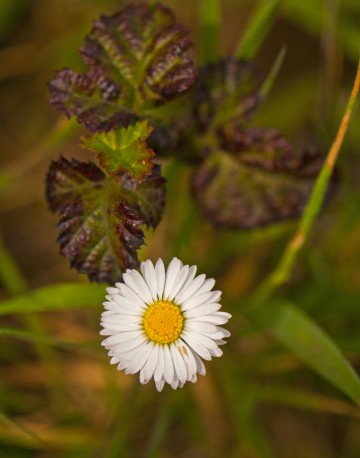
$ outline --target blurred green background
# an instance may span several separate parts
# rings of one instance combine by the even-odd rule
[[[44,194],[44,177],[50,161],[61,155],[89,158],[78,145],[82,129],[49,108],[46,82],[64,65],[82,69],[78,49],[96,16],[113,13],[128,3],[114,0],[0,0],[0,288],[0,432],[0,457],[198,457],[355,458],[360,456],[360,410],[346,396],[304,365],[295,354],[275,341],[264,328],[241,312],[260,280],[274,268],[297,224],[293,221],[249,232],[218,231],[202,220],[188,190],[189,168],[177,161],[162,164],[169,180],[166,213],[156,232],[148,234],[147,245],[141,250],[141,259],[162,257],[167,262],[174,255],[216,279],[218,287],[223,290],[223,306],[235,316],[230,325],[232,335],[221,359],[207,363],[208,376],[175,392],[168,387],[159,395],[152,384],[142,387],[135,376],[126,376],[110,366],[98,334],[103,290],[95,286],[78,295],[78,289],[51,289],[49,285],[76,283],[86,286],[87,280],[68,267],[68,261],[58,255],[56,219],[47,209]],[[283,45],[288,51],[271,93],[253,122],[278,129],[300,148],[312,144],[326,153],[334,138],[353,82],[360,50],[360,4],[358,0],[262,0],[223,0],[214,11],[214,28],[202,29],[202,17],[216,1],[164,1],[190,30],[197,49],[205,49],[204,39],[216,45],[216,24],[220,23],[219,44],[223,57],[232,54],[256,18],[261,20],[255,36],[263,43],[253,57],[260,70],[266,75]],[[306,312],[329,334],[356,370],[360,368],[360,110],[356,109],[339,162],[339,184],[321,214],[291,278],[280,294]],[[11,297],[20,297],[15,314],[1,311]],[[55,300],[54,311],[34,313]],[[27,292],[43,287],[50,288],[34,296]]]

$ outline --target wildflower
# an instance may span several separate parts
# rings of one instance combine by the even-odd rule
[[[202,359],[207,360],[223,355],[219,345],[226,343],[223,339],[229,336],[229,332],[220,326],[228,321],[231,314],[219,311],[221,291],[211,291],[216,281],[206,278],[204,274],[195,277],[197,267],[185,265],[177,258],[173,258],[166,271],[162,259],[158,260],[155,267],[150,260],[141,263],[141,274],[136,270],[128,270],[123,275],[123,283],[116,283],[115,287],[107,288],[107,301],[103,303],[106,310],[102,314],[101,324],[104,329],[99,333],[108,337],[101,343],[108,351],[112,364],[118,364],[118,370],[125,370],[126,375],[139,372],[140,383],[145,384],[153,377],[158,391],[162,390],[165,382],[171,385],[173,389],[183,386],[187,381],[196,382],[198,373],[205,376],[206,371]]]

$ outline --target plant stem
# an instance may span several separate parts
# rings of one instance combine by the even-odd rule
[[[360,60],[359,62],[356,77],[350,97],[336,136],[320,172],[299,224],[297,230],[285,250],[276,268],[260,285],[254,295],[254,300],[253,305],[260,305],[270,298],[277,288],[286,282],[289,277],[298,254],[306,241],[317,216],[321,210],[336,161],[340,151],[350,120],[360,87]]]
[[[200,58],[202,63],[207,63],[216,61],[219,57],[220,45],[220,32],[221,10],[221,4],[220,0],[202,0],[201,3],[200,19],[201,23],[200,28]]]

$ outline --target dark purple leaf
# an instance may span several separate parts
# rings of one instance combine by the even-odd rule
[[[240,125],[249,120],[261,100],[258,93],[259,81],[253,67],[250,63],[232,58],[228,58],[215,63],[206,65],[200,69],[198,82],[195,93],[194,106],[194,113],[196,122],[198,127],[201,132],[206,131],[211,123],[214,129],[229,122]]]
[[[79,74],[68,68],[64,68],[57,73],[54,79],[49,82],[49,88],[51,95],[50,102],[56,109],[65,113],[67,117],[76,116],[79,122],[84,125],[90,132],[101,131],[108,131],[119,125],[126,127],[134,121],[136,117],[132,112],[122,107],[121,101],[124,97],[120,90],[120,86],[111,80],[106,78],[103,72],[99,69],[92,69],[87,73],[83,74]]]
[[[121,279],[121,273],[128,268],[137,268],[139,264],[136,251],[144,242],[143,225],[155,228],[161,219],[164,206],[164,187],[165,181],[159,174],[159,166],[154,167],[152,175],[139,182],[122,173],[108,177],[95,164],[61,158],[52,163],[47,175],[46,186],[47,199],[51,210],[60,214],[61,218],[58,225],[60,233],[58,239],[61,253],[70,260],[70,265],[82,273],[86,273],[90,280],[113,283]]]
[[[227,228],[240,229],[252,228],[267,225],[280,220],[295,218],[301,214],[307,201],[314,183],[314,178],[320,169],[322,160],[319,154],[306,152],[301,155],[296,154],[289,143],[275,132],[262,129],[251,131],[239,131],[230,144],[228,139],[223,139],[229,151],[220,150],[211,154],[194,174],[192,186],[195,197],[207,218],[216,225]]]
[[[120,12],[111,16],[103,16],[95,22],[91,31],[87,36],[81,51],[84,61],[91,67],[87,73],[80,75],[69,69],[61,70],[49,84],[51,96],[50,102],[57,109],[63,111],[69,116],[77,116],[80,123],[85,124],[87,128],[93,132],[99,130],[109,130],[118,125],[127,127],[136,117],[145,115],[147,111],[174,98],[188,90],[196,82],[196,75],[192,53],[193,46],[184,27],[177,23],[171,10],[159,4],[151,5],[137,4],[130,5]]]

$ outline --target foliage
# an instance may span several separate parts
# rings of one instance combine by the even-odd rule
[[[213,0],[189,3],[170,2],[182,22],[189,24],[190,35],[168,7],[155,2],[131,4],[118,13],[119,2],[87,0],[69,5],[66,0],[12,1],[0,6],[2,65],[0,72],[2,159],[0,208],[3,239],[0,243],[0,362],[2,369],[0,404],[0,456],[105,456],[240,456],[247,458],[307,456],[356,458],[360,447],[358,429],[360,389],[359,375],[359,271],[360,267],[358,170],[359,116],[353,94],[336,135],[358,56],[359,29],[356,25],[360,12],[357,1],[329,2],[278,1],[236,2]],[[223,306],[233,314],[232,335],[221,359],[194,386],[157,395],[131,378],[109,369],[99,350],[98,320],[106,282],[116,282],[128,267],[137,267],[140,259],[177,256],[217,279],[223,292]],[[57,214],[60,250],[74,268],[99,284],[89,283],[70,269],[52,245],[56,236],[43,201],[42,177],[52,155],[46,181],[48,206]],[[51,105],[72,120],[44,109],[44,82],[56,67],[64,66],[49,83]],[[98,18],[80,50],[84,66],[80,69],[75,51],[91,21],[101,11],[109,15]],[[354,117],[340,161],[336,160],[353,111]],[[234,47],[234,34],[240,30],[239,42]],[[76,152],[78,137],[84,150]]]
[[[49,84],[52,105],[70,116],[74,115],[93,133],[92,137],[82,140],[85,147],[98,152],[97,161],[106,175],[126,174],[135,180],[133,188],[134,196],[140,192],[135,182],[151,175],[154,152],[147,144],[148,138],[156,153],[178,156],[179,145],[189,154],[183,159],[202,163],[195,168],[192,184],[195,198],[207,219],[217,226],[240,229],[258,227],[299,216],[303,210],[315,177],[321,166],[321,156],[314,153],[296,154],[289,142],[272,130],[252,127],[251,119],[263,98],[263,88],[267,81],[261,83],[252,63],[232,58],[222,59],[200,67],[197,85],[195,65],[191,57],[191,45],[184,27],[176,23],[172,11],[158,3],[152,6],[142,4],[129,6],[112,16],[102,16],[94,25],[81,50],[85,63],[91,67],[85,75],[76,74],[70,69],[62,69]],[[142,245],[141,224],[147,224],[146,218],[136,218],[137,224],[134,233],[124,232],[121,216],[107,224],[103,207],[105,186],[81,187],[74,194],[66,194],[67,204],[54,205],[52,201],[53,190],[47,193],[52,211],[62,210],[59,241],[62,254],[69,258],[72,266],[97,281],[117,281],[126,268],[138,266],[136,250]],[[170,104],[162,115],[156,114],[169,100],[187,91],[189,100],[178,113],[179,105]],[[52,189],[56,175],[51,169],[47,177],[47,188]],[[69,221],[73,221],[74,213],[81,221],[68,228]],[[153,137],[149,139],[152,121],[155,128]],[[108,250],[114,245],[117,236],[121,246]],[[155,227],[163,211],[160,204],[156,222]],[[104,239],[104,227],[109,227],[109,234]],[[56,190],[58,200],[65,191]],[[170,148],[167,139],[174,143],[175,148]],[[159,117],[169,120],[159,124]],[[124,188],[121,178],[117,183]],[[113,213],[123,213],[117,208]],[[97,236],[86,235],[89,231]],[[91,208],[84,203],[91,202]]]
[[[51,210],[61,213],[61,219],[58,226],[60,231],[58,240],[62,254],[70,260],[70,264],[79,271],[87,274],[90,280],[113,283],[117,281],[128,267],[138,267],[138,262],[136,251],[143,244],[144,236],[141,226],[156,227],[160,219],[164,206],[164,179],[159,176],[159,167],[154,168],[151,176],[138,182],[122,172],[107,177],[95,164],[80,162],[74,159],[70,161],[62,158],[52,163],[47,176],[47,197]]]

